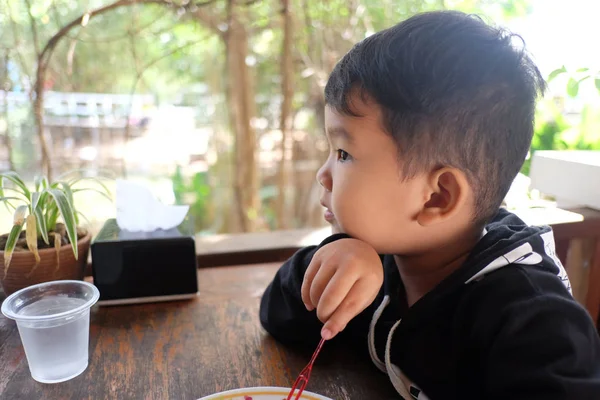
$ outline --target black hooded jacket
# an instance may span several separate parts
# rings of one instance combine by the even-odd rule
[[[388,375],[400,398],[424,400],[453,399],[489,399],[600,400],[600,339],[589,314],[572,297],[566,272],[555,254],[552,230],[547,227],[531,227],[509,212],[501,209],[463,265],[409,308],[396,264],[392,255],[381,255],[384,272],[384,283],[375,302],[349,323],[342,335],[358,348],[362,347],[368,350],[375,365]],[[338,234],[329,237],[319,245],[302,249],[283,265],[263,295],[260,311],[260,322],[270,334],[282,342],[316,344],[320,338],[321,323],[314,313],[306,310],[301,299],[301,286],[305,272],[316,250],[347,235]]]

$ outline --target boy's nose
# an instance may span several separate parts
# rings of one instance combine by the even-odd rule
[[[332,189],[332,181],[331,174],[328,167],[326,162],[318,171],[316,177],[318,182],[326,191],[330,192]]]

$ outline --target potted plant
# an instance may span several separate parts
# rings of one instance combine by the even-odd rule
[[[0,201],[14,214],[12,230],[0,237],[0,264],[0,282],[7,295],[27,286],[52,280],[83,279],[91,238],[90,232],[79,226],[79,216],[86,218],[77,211],[74,201],[74,195],[79,192],[92,189],[110,199],[110,193],[104,184],[98,179],[77,177],[66,179],[71,173],[62,176],[52,183],[45,177],[36,177],[31,191],[16,172],[0,173]],[[100,188],[80,187],[79,183],[91,179],[98,183]]]

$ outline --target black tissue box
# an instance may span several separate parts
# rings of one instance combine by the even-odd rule
[[[107,220],[91,245],[92,265],[94,283],[100,293],[99,305],[111,305],[178,300],[195,297],[198,293],[197,270],[197,263],[193,227],[190,218],[186,218],[179,226],[168,230],[161,229],[150,232],[133,232],[120,229],[115,219]]]

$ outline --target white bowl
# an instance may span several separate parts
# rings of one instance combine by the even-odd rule
[[[245,388],[232,390],[211,395],[204,397],[198,400],[285,400],[289,394],[290,388],[270,387],[255,387],[251,388]],[[332,399],[316,394],[309,392],[305,390],[300,398],[302,400],[332,400]]]

